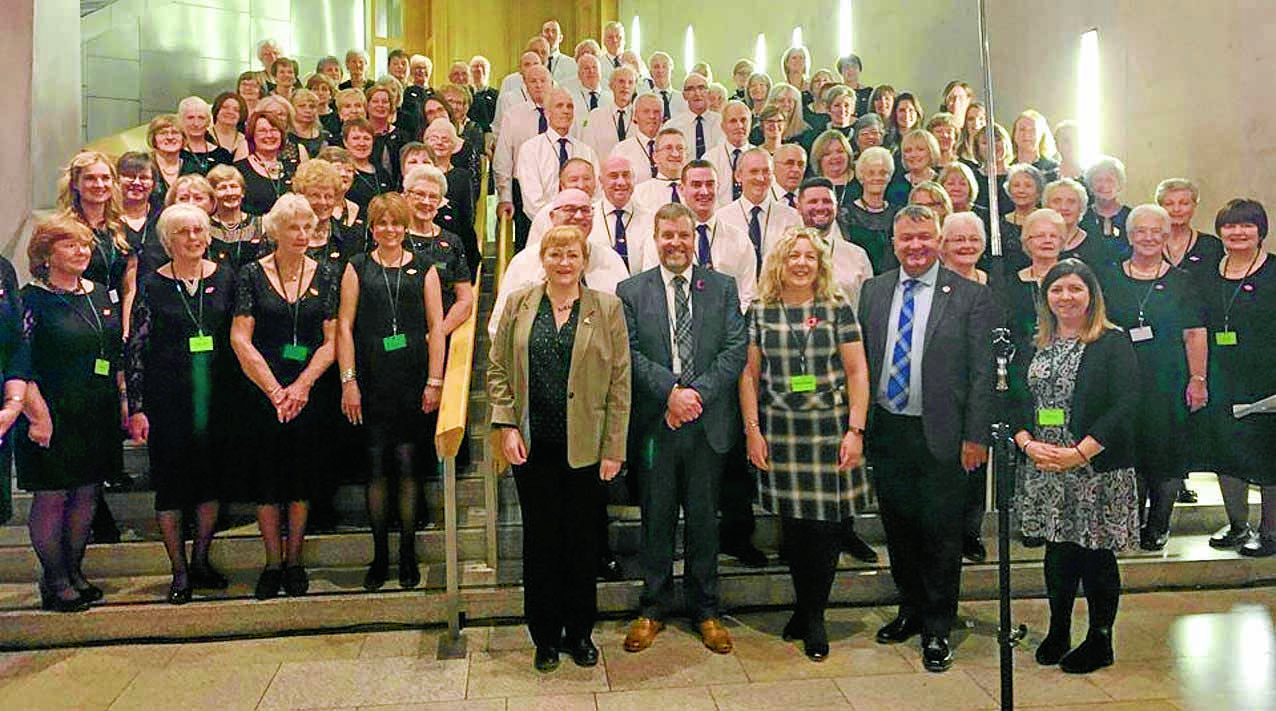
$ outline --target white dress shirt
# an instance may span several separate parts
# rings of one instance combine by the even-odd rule
[[[653,84],[650,90],[642,93],[654,93],[661,99],[663,108],[663,94],[667,92],[669,100],[670,111],[669,120],[689,111],[687,104],[680,91],[671,87],[668,89],[660,89]]]
[[[675,188],[679,196],[679,202],[686,203],[682,198],[680,180],[659,176],[637,185],[634,189],[631,201],[637,205],[640,210],[653,214],[661,207],[673,201],[672,196]]]
[[[669,328],[672,373],[676,377],[682,375],[682,365],[677,342],[677,291],[673,283],[673,279],[678,276],[660,264],[659,268],[665,291]],[[687,317],[692,319],[693,307],[691,293],[693,287],[691,280],[693,269],[687,267],[681,275],[685,281],[682,288],[687,298]]]
[[[502,278],[488,325],[489,338],[494,339],[504,307],[510,295],[521,288],[545,281],[547,277],[540,259],[539,250],[525,248],[512,258]],[[591,254],[583,276],[585,285],[592,289],[614,294],[617,285],[630,276],[621,258],[612,250],[600,244],[590,235]]]
[[[589,106],[590,90],[584,87],[577,80],[571,82],[570,86],[565,87],[572,96],[575,108],[574,121],[577,130],[577,134],[583,138],[591,119],[591,110]],[[595,91],[597,95],[597,106],[601,108],[611,104],[612,100],[612,93],[604,86],[600,85]]]
[[[924,273],[915,279],[921,283],[913,289],[914,307],[910,348],[908,402],[905,407],[897,411],[887,396],[893,352],[898,332],[898,323],[904,292],[904,281],[912,278],[902,268],[898,272],[898,280],[893,293],[885,342],[885,356],[875,395],[875,402],[892,413],[919,417],[923,414],[922,389],[922,363],[925,345],[925,335],[938,275],[939,266],[937,261]]]
[[[499,202],[512,202],[512,181],[516,176],[517,161],[522,147],[529,139],[538,135],[539,121],[540,114],[536,105],[529,101],[514,106],[504,118],[494,152],[492,166]]]
[[[516,72],[505,77],[500,84],[496,106],[494,111],[492,124],[494,135],[498,139],[502,120],[511,108],[526,101],[530,101],[530,97],[525,88],[523,78],[520,73]]]
[[[824,237],[831,251],[830,258],[834,283],[847,298],[853,308],[858,306],[858,300],[863,284],[873,276],[872,266],[866,251],[860,246],[848,241],[842,234],[835,220]],[[776,235],[774,239],[768,239],[764,246],[764,258],[773,248],[780,235]]]
[[[578,66],[574,58],[565,55],[560,52],[556,52],[547,56],[546,63],[547,67],[556,83],[561,84],[570,79],[575,79],[578,74]]]
[[[699,223],[694,227],[692,237],[695,260],[698,264],[699,225],[704,224],[709,238],[713,269],[733,277],[736,281],[739,294],[741,311],[745,312],[756,296],[757,286],[754,252],[746,234],[712,215],[706,223]],[[630,269],[635,274],[658,265],[659,261],[653,237],[643,240],[641,259],[642,264],[636,266],[631,255]]]
[[[526,244],[524,249],[538,249],[540,242],[544,235],[552,226],[552,199],[540,209],[532,220]],[[596,199],[593,203],[595,220],[589,236],[592,245],[597,238],[597,244],[608,246],[611,245],[607,232],[600,227],[597,219],[600,202]]]
[[[605,239],[607,245],[616,251],[616,209],[622,210],[621,219],[625,226],[626,251],[631,274],[637,274],[633,267],[642,260],[639,253],[643,248],[643,243],[653,238],[652,214],[637,207],[631,197],[628,204],[619,207],[613,204],[604,197],[595,205],[593,230],[590,237],[599,236]]]
[[[544,133],[533,137],[523,144],[518,153],[515,174],[519,182],[523,200],[523,209],[529,220],[559,192],[558,176],[561,141],[565,140],[568,158],[582,158],[590,162],[597,172],[598,160],[592,149],[582,141],[571,136],[562,136],[551,128]]]
[[[696,133],[696,123],[697,115],[688,110],[686,112],[678,114],[665,123],[665,128],[676,128],[683,133],[689,158],[695,159]],[[707,111],[701,115],[706,148],[705,157],[711,148],[726,142],[726,138],[721,126],[722,120],[721,115],[712,111]]]
[[[705,159],[713,164],[717,180],[717,201],[719,206],[723,206],[735,200],[732,189],[734,179],[734,170],[733,163],[736,159],[734,152],[739,149],[741,155],[753,147],[746,140],[743,146],[736,147],[727,142],[724,137],[723,141],[712,148],[705,154]]]
[[[760,208],[759,223],[762,230],[762,239],[759,247],[763,256],[767,253],[768,247],[780,238],[786,230],[792,227],[803,227],[802,219],[797,211],[780,202],[773,201],[768,193],[761,204],[755,206]],[[720,220],[742,231],[752,247],[752,241],[749,237],[749,225],[754,205],[746,196],[737,199],[718,209],[717,216]]]
[[[655,138],[643,135],[636,125],[632,125],[625,141],[618,143],[612,150],[608,157],[617,156],[626,158],[630,163],[633,170],[634,182],[636,186],[652,179],[651,169],[652,161],[649,147],[654,146]]]
[[[590,145],[598,156],[610,156],[612,151],[619,142],[617,135],[617,126],[624,124],[626,139],[635,130],[632,124],[633,118],[633,106],[632,102],[623,109],[616,108],[613,100],[590,112],[581,135],[585,142]]]
[[[598,58],[600,73],[604,84],[609,83],[611,75],[617,66],[623,66],[623,63],[619,62],[619,57],[611,55],[604,49]]]
[[[788,192],[779,183],[774,183],[771,190],[772,198],[781,204],[788,205],[788,201],[785,196]],[[792,193],[794,202],[794,206],[796,206],[797,190],[795,189]]]

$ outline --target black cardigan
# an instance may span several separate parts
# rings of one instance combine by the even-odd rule
[[[1127,333],[1119,329],[1108,329],[1100,338],[1086,346],[1077,374],[1077,381],[1071,403],[1071,430],[1079,442],[1088,435],[1101,444],[1105,449],[1091,460],[1096,473],[1135,466],[1134,422],[1139,400],[1136,357]],[[1027,365],[1031,358],[1021,360],[1011,391],[1014,403],[1015,431],[1033,432],[1035,424],[1033,400],[1027,384]]]

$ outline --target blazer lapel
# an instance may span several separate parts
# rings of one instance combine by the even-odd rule
[[[644,291],[644,298],[647,302],[647,309],[638,317],[642,318],[646,314],[655,314],[657,334],[656,342],[660,344],[660,363],[671,368],[673,347],[670,326],[671,316],[668,312],[668,305],[661,271],[657,268],[648,271],[647,287]]]
[[[924,352],[929,351],[935,330],[942,321],[944,311],[950,300],[952,291],[951,280],[955,275],[941,266],[938,270],[930,311],[927,322],[925,339]]]
[[[594,325],[598,317],[598,302],[595,291],[586,288],[581,288],[580,308],[573,348],[571,374],[578,373],[577,366],[586,368],[585,354],[589,347],[589,341],[594,329]],[[581,373],[587,377],[591,374]]]
[[[884,366],[885,348],[890,347],[886,342],[889,326],[891,303],[898,279],[898,270],[885,273],[886,278],[876,282],[872,295],[872,301],[867,304],[867,313],[872,316],[868,327],[872,329],[871,342],[875,345],[867,355],[871,366],[875,362],[876,368],[870,367],[872,377],[877,378]],[[876,388],[875,383],[870,383],[871,387]]]
[[[703,332],[704,314],[711,305],[707,303],[710,299],[702,288],[703,276],[702,267],[693,267],[688,286],[689,292],[689,299],[692,309],[692,333],[693,341],[696,345],[695,352],[698,361],[698,355],[702,349],[699,347],[700,337]]]

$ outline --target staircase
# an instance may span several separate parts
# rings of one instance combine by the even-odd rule
[[[422,569],[422,584],[417,590],[400,591],[393,576],[383,591],[368,594],[360,587],[365,567],[372,557],[371,539],[364,525],[364,495],[361,485],[343,485],[336,499],[342,525],[334,532],[308,536],[306,553],[311,585],[308,596],[259,602],[251,594],[264,557],[250,507],[232,506],[212,548],[212,562],[232,580],[230,588],[180,607],[167,605],[168,561],[153,522],[153,495],[143,491],[107,494],[109,506],[132,542],[90,546],[85,567],[87,576],[106,591],[106,600],[85,613],[65,615],[41,612],[35,583],[37,564],[24,527],[31,499],[25,494],[16,494],[14,519],[0,529],[0,649],[34,648],[116,641],[168,641],[356,629],[432,626],[518,618],[522,612],[520,516],[513,479],[502,476],[494,480],[496,523],[494,539],[488,529],[489,496],[484,447],[487,410],[482,375],[487,354],[486,315],[490,308],[491,270],[485,268],[475,347],[477,364],[470,392],[471,466],[456,472],[456,544],[460,618],[453,613],[446,587],[446,541],[443,480],[430,480],[427,492],[430,525],[415,533]],[[1204,502],[1176,508],[1171,546],[1161,553],[1134,553],[1121,557],[1126,590],[1244,586],[1276,582],[1276,559],[1250,559],[1210,549],[1206,539],[1225,519],[1212,475],[1195,475],[1193,483]],[[599,607],[603,615],[623,616],[637,609],[642,582],[636,556],[641,544],[638,508],[612,505],[611,545],[621,559],[624,580],[599,584]],[[861,516],[856,529],[880,554],[884,562],[868,566],[843,555],[833,595],[835,604],[885,604],[894,598],[880,521],[872,514]],[[778,565],[752,570],[725,556],[721,562],[721,592],[726,610],[786,606],[793,601],[787,569]],[[1012,550],[1012,588],[1016,597],[1042,597],[1041,549],[1025,549],[1015,544]],[[964,566],[963,596],[971,600],[997,597],[997,566],[991,562]],[[775,560],[779,521],[759,510],[756,543]],[[128,450],[127,466],[144,482],[145,457],[141,450]],[[985,516],[985,540],[995,559],[995,514]]]

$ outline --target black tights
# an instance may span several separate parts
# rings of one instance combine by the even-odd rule
[[[781,526],[795,594],[795,615],[805,626],[822,625],[835,576],[841,545],[840,534],[845,523],[791,518],[781,518]]]
[[[1150,478],[1140,475],[1137,480],[1139,503],[1140,523],[1145,529],[1158,535],[1169,532],[1173,508],[1183,484],[1183,480],[1177,479]]]
[[[410,552],[411,559],[415,560],[415,533],[418,486],[414,466],[417,445],[410,443],[390,444],[382,434],[371,432],[368,450],[370,470],[370,476],[367,488],[367,502],[374,543],[374,565],[387,565],[389,560],[388,539],[391,493],[390,489],[392,477],[397,479],[400,532],[400,559]],[[387,471],[386,458],[392,449],[396,471],[392,474]]]
[[[1050,633],[1067,635],[1071,626],[1071,617],[1079,583],[1084,583],[1089,613],[1090,628],[1111,630],[1116,617],[1121,589],[1120,573],[1114,551],[1107,549],[1088,549],[1073,543],[1061,543],[1047,542],[1045,551],[1044,572],[1050,607]]]
[[[1236,528],[1248,524],[1249,507],[1248,502],[1249,484],[1245,480],[1230,476],[1219,474],[1218,480],[1229,522]],[[1259,486],[1261,495],[1260,532],[1267,538],[1276,540],[1276,485]]]
[[[34,493],[28,524],[31,541],[42,568],[42,590],[49,595],[55,595],[69,600],[77,598],[76,588],[85,588],[88,584],[81,569],[89,539],[98,485],[90,484],[69,490],[39,491]]]

